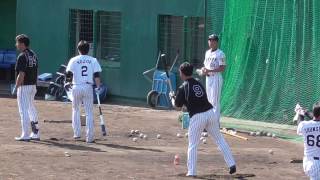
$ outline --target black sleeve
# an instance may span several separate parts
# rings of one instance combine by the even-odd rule
[[[175,102],[175,106],[177,107],[181,107],[186,103],[185,100],[185,95],[184,88],[182,87],[180,87],[177,91]]]
[[[17,59],[16,70],[18,72],[23,71],[21,72],[26,72],[27,62],[27,60],[24,54],[20,54],[22,55],[19,55]]]

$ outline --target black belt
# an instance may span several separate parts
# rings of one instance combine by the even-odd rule
[[[318,157],[314,157],[314,160],[320,160],[320,158]]]

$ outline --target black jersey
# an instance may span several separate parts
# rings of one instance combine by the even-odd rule
[[[187,108],[190,116],[191,117],[196,114],[199,113],[205,112],[209,110],[214,107],[208,101],[206,92],[202,84],[193,78],[187,80],[178,88],[176,97],[175,102],[176,107],[182,107],[184,104]]]
[[[15,67],[16,75],[17,77],[20,71],[21,71],[25,73],[25,77],[23,83],[23,85],[36,85],[37,81],[38,61],[36,56],[34,52],[28,49],[27,49],[22,52],[21,52],[17,58],[16,66]]]

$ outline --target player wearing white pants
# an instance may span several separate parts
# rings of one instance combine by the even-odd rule
[[[179,88],[176,96],[171,91],[170,96],[172,100],[172,104],[179,109],[183,106],[187,107],[190,117],[191,117],[189,127],[189,135],[188,158],[188,171],[187,176],[197,176],[197,151],[201,136],[204,129],[206,129],[213,139],[222,153],[229,169],[229,173],[232,174],[236,172],[236,164],[229,147],[223,136],[221,135],[219,127],[219,122],[220,114],[216,110],[209,102],[207,98],[206,92],[200,82],[192,78],[193,68],[189,63],[183,63],[180,67],[180,76],[184,83]]]
[[[206,79],[206,90],[209,102],[211,103],[216,110],[220,113],[220,103],[221,91],[223,84],[222,72],[225,70],[226,63],[225,59],[225,54],[219,49],[218,48],[218,43],[219,39],[217,35],[213,34],[208,37],[208,44],[210,48],[206,53],[205,55],[204,66],[202,69],[202,73],[207,76]]]
[[[297,130],[298,135],[299,135],[303,136],[304,140],[304,150],[303,167],[305,174],[310,177],[310,180],[320,180],[320,102],[319,102],[314,105],[313,109],[313,113],[314,119],[309,121],[303,121],[299,123]]]
[[[93,108],[93,81],[95,81],[97,87],[95,90],[98,94],[100,89],[100,72],[102,71],[97,59],[87,55],[89,51],[89,46],[88,42],[84,41],[79,41],[78,47],[79,55],[71,59],[68,64],[66,69],[67,75],[67,81],[72,81],[72,94],[73,98],[72,103],[72,125],[74,133],[74,138],[78,140],[81,136],[80,108],[81,104],[83,103],[86,116],[86,142],[90,143],[94,142],[94,131]]]
[[[20,141],[40,140],[40,134],[38,124],[38,116],[37,111],[34,104],[34,98],[37,90],[36,89],[37,76],[38,62],[37,58],[34,52],[29,49],[30,39],[25,35],[18,35],[16,38],[16,45],[17,49],[22,52],[18,56],[15,70],[17,75],[15,88],[17,91],[17,97],[19,112],[21,119],[21,136],[14,139]],[[30,123],[32,131],[30,135]]]

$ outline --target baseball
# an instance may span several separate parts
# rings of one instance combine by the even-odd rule
[[[64,153],[66,157],[71,157],[71,155],[67,152]]]
[[[207,144],[207,140],[205,138],[202,140],[203,144]]]
[[[274,153],[272,149],[271,149],[267,152],[269,152],[269,154],[273,155]]]
[[[147,135],[143,135],[143,139],[147,139],[149,137]]]
[[[143,138],[144,134],[142,133],[140,133],[139,137],[142,138]]]
[[[256,134],[257,136],[261,136],[261,132],[257,131]]]
[[[158,133],[156,137],[158,138],[156,139],[161,139],[161,135],[159,134]]]
[[[196,73],[200,76],[203,76],[204,75],[202,69],[196,69]]]
[[[203,132],[202,135],[204,137],[208,137],[208,133],[207,132]]]
[[[180,138],[183,136],[179,133],[177,133],[177,137]]]
[[[137,142],[138,138],[137,139],[136,137],[132,139],[133,142]]]

